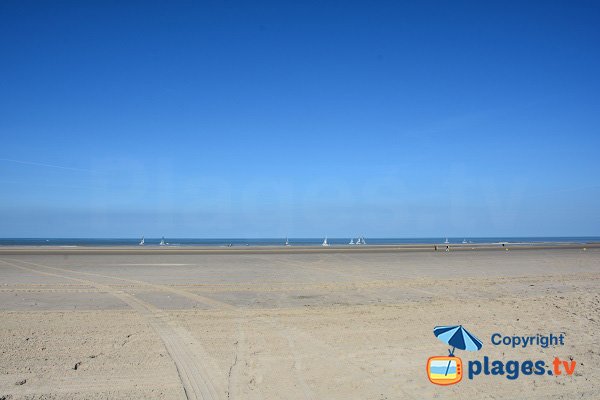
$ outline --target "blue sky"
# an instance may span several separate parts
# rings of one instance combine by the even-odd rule
[[[141,236],[200,237],[357,236],[384,237],[600,235],[600,77],[600,4],[592,1],[550,2],[196,2],[52,2],[4,1],[0,3],[0,231],[1,237],[136,237]]]

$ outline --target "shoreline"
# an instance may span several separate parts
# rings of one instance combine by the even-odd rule
[[[80,254],[130,254],[134,255],[145,254],[238,254],[297,254],[320,253],[378,253],[423,252],[436,252],[435,248],[437,245],[437,252],[445,252],[446,244],[400,244],[396,245],[363,245],[359,246],[331,245],[327,247],[319,246],[235,246],[231,247],[215,246],[111,246],[0,246],[0,255],[48,255],[57,254],[61,255]],[[549,243],[505,243],[504,245],[497,243],[467,244],[449,244],[450,251],[492,251],[523,250],[600,249],[600,242],[580,243]]]

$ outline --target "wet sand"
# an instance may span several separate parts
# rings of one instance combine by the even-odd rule
[[[0,396],[9,399],[368,399],[476,398],[591,399],[600,398],[600,250],[595,246],[567,245],[553,248],[524,246],[506,251],[493,246],[454,246],[449,253],[416,246],[398,248],[371,246],[352,251],[336,248],[277,249],[41,248],[0,248]],[[578,363],[572,376],[522,376],[513,381],[500,376],[477,376],[446,388],[429,383],[425,369],[427,357],[447,354],[447,347],[432,335],[434,325],[463,324],[485,343],[480,352],[456,351],[464,362],[488,358],[509,361],[572,359]],[[510,335],[565,333],[564,347],[514,349],[489,343],[494,332]]]

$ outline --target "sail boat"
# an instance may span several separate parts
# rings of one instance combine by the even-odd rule
[[[449,244],[449,242],[448,238],[445,238],[445,242],[443,243],[448,244]]]
[[[354,241],[352,237],[349,243],[349,245],[354,245]]]
[[[366,245],[366,243],[364,239],[364,237],[361,238],[362,244],[361,242],[362,245]]]
[[[289,242],[287,237],[286,236],[285,246],[290,246]]]
[[[329,244],[327,240],[327,237],[325,237],[324,242],[323,240],[322,246],[326,247],[330,245]]]
[[[463,239],[462,243],[465,244],[467,244],[468,243],[466,239],[467,238]]]
[[[139,243],[140,246],[143,246],[145,243],[144,237],[142,237],[141,241]]]
[[[166,245],[164,240],[164,236],[163,236],[160,243],[159,244],[160,246],[164,246]]]

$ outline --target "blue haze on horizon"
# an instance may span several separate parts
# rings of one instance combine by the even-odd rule
[[[497,2],[196,2],[2,1],[0,11],[0,237],[312,237],[389,237],[600,236],[600,3],[591,1]]]

